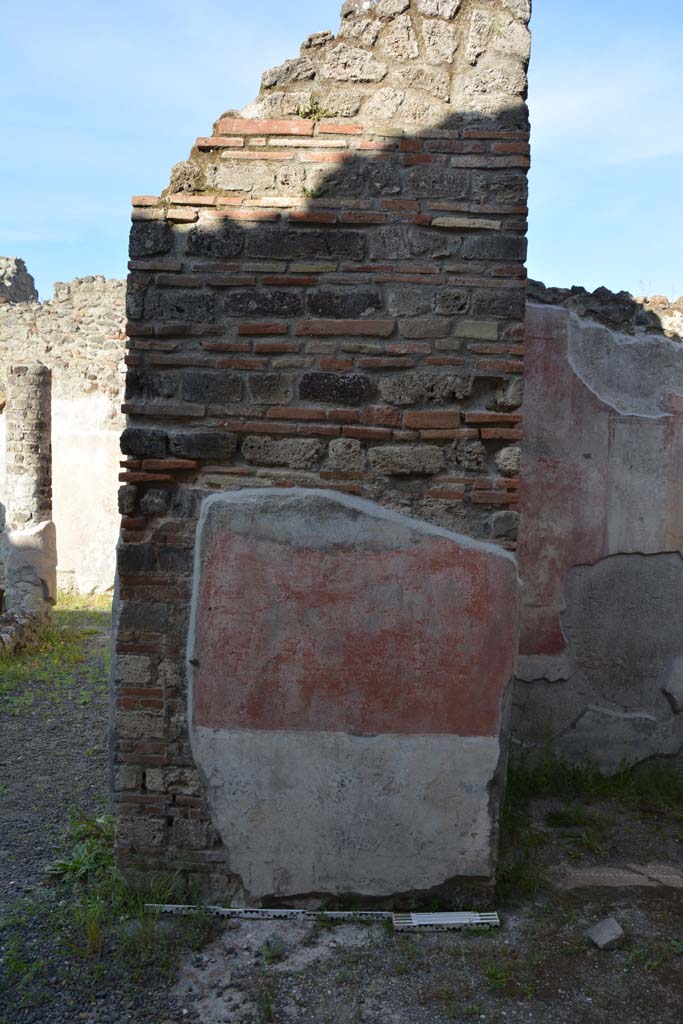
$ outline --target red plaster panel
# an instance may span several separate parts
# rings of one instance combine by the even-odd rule
[[[565,309],[530,305],[527,312],[524,419],[524,454],[520,495],[520,531],[518,555],[523,587],[520,650],[521,656],[560,655],[567,647],[561,627],[565,579],[571,566],[593,564],[610,554],[635,550],[645,553],[679,549],[683,544],[683,409],[672,395],[669,418],[623,416],[593,392],[574,371],[569,356],[571,317]],[[635,445],[648,453],[658,468],[650,488],[633,469],[630,462]]]
[[[514,563],[485,548],[462,547],[447,538],[432,534],[390,550],[355,550],[331,545],[314,549],[231,532],[224,522],[210,527],[205,538],[197,616],[193,697],[195,724],[226,729],[341,731],[366,735],[381,733],[498,736],[503,692],[513,671],[516,624],[516,571]]]
[[[527,352],[525,360],[524,459],[520,498],[520,532],[518,555],[524,585],[520,655],[560,654],[566,646],[559,619],[566,570],[578,561],[593,562],[600,558],[604,547],[603,533],[606,527],[607,485],[604,470],[607,454],[607,439],[598,433],[581,446],[581,431],[597,423],[602,403],[576,378],[567,358],[568,318],[565,310],[529,308],[527,316]]]

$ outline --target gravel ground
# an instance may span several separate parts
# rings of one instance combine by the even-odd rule
[[[95,816],[108,810],[108,687],[107,674],[108,616],[100,611],[86,618],[83,641],[85,659],[72,676],[54,686],[36,686],[32,703],[24,701],[26,694],[13,694],[11,699],[0,702],[0,959],[0,1024],[57,1024],[87,1020],[115,1024],[157,1024],[195,1019],[181,1008],[166,977],[145,977],[143,984],[130,979],[118,948],[104,948],[101,958],[86,955],[74,940],[73,902],[68,891],[49,882],[46,873],[60,851],[60,841],[74,808]]]
[[[322,922],[246,921],[213,927],[208,944],[206,923],[161,918],[148,934],[138,920],[123,921],[104,943],[84,944],[83,929],[75,926],[74,888],[48,881],[46,871],[59,854],[61,838],[73,807],[95,816],[107,809],[107,619],[100,613],[83,641],[85,658],[68,680],[56,687],[36,687],[33,702],[23,693],[0,705],[0,1024],[268,1024],[466,1024],[473,1021],[509,1024],[606,1024],[616,1016],[624,1024],[681,1024],[683,1017],[683,889],[673,870],[670,886],[651,884],[642,888],[594,887],[562,891],[551,884],[575,868],[621,867],[656,862],[683,869],[683,819],[679,813],[667,818],[645,806],[595,799],[588,808],[558,799],[536,799],[517,841],[531,850],[529,862],[505,884],[512,898],[500,907],[503,928],[483,933],[403,934],[376,924],[327,927]],[[597,951],[586,938],[588,927],[613,914],[627,933],[622,946],[609,952]],[[149,969],[144,959],[166,956],[165,973]],[[515,901],[514,883],[527,895]]]
[[[482,933],[388,933],[383,926],[344,925],[328,930],[315,925],[272,921],[239,923],[199,954],[183,960],[177,991],[184,1006],[196,1009],[203,1024],[251,1024],[256,1021],[272,1021],[278,1024],[447,1024],[480,1021],[499,1024],[605,1024],[616,1018],[625,1024],[679,1024],[683,1018],[683,958],[667,943],[673,927],[680,936],[681,895],[667,893],[645,899],[622,893],[616,896],[537,901],[534,905],[505,911],[501,930]],[[621,949],[602,953],[586,942],[586,929],[608,914],[616,914],[628,935]]]
[[[106,699],[103,693],[94,693],[92,702],[85,707],[73,693],[63,696],[58,705],[41,703],[31,712],[14,716],[2,715],[0,749],[3,791],[0,807],[2,830],[0,837],[0,907],[3,911],[14,898],[33,891],[44,881],[46,868],[54,858],[53,850],[62,833],[71,808],[78,807],[88,812],[100,813],[105,809],[107,771],[106,728]]]

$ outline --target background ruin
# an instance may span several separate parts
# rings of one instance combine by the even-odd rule
[[[81,593],[103,593],[113,587],[116,539],[118,534],[117,483],[120,435],[124,422],[121,410],[124,383],[125,321],[125,282],[93,277],[57,284],[53,299],[40,302],[33,279],[21,259],[0,258],[0,396],[6,393],[8,367],[39,361],[52,370],[53,512],[58,537],[59,587]],[[5,489],[5,418],[0,413],[0,500]]]

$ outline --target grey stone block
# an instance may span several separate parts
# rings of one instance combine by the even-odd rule
[[[151,661],[149,657],[138,655],[119,655],[116,661],[115,672],[115,678],[117,683],[125,687],[146,687],[151,685]]]
[[[118,508],[121,515],[129,515],[134,512],[136,505],[138,489],[135,485],[123,485],[119,488],[118,495]]]
[[[502,449],[496,453],[495,460],[496,465],[502,476],[509,477],[513,477],[518,475],[521,468],[521,449],[516,446],[510,446]]]
[[[452,458],[456,466],[469,471],[477,471],[483,468],[486,462],[486,449],[483,443],[479,441],[471,441],[462,440],[453,443],[451,450]]]
[[[454,26],[441,21],[424,21],[422,28],[427,62],[434,64],[451,64],[458,45]]]
[[[464,399],[471,394],[473,383],[472,377],[459,373],[417,370],[381,378],[378,384],[381,397],[386,402],[393,405],[404,406],[419,404],[446,404]]]
[[[473,201],[477,201],[482,203],[520,205],[526,204],[528,197],[528,185],[526,175],[522,173],[516,175],[509,172],[503,174],[475,172],[471,177],[472,195]]]
[[[524,288],[508,288],[504,289],[475,289],[472,296],[471,310],[474,315],[481,315],[489,318],[494,317],[505,319],[523,321],[525,316],[526,302],[526,293]]]
[[[439,290],[434,297],[434,309],[435,313],[450,315],[466,313],[470,307],[470,294],[466,289],[452,288]]]
[[[519,523],[519,513],[507,510],[495,513],[492,518],[492,525],[493,537],[496,539],[517,539]]]
[[[378,0],[376,7],[376,12],[379,17],[387,19],[392,18],[405,12],[410,6],[409,0]],[[367,4],[360,4],[360,10],[367,10]]]
[[[187,256],[198,256],[213,259],[219,259],[234,258],[240,254],[244,246],[245,231],[236,225],[222,223],[218,227],[214,222],[211,226],[203,225],[193,228],[187,237],[186,252]]]
[[[143,496],[140,501],[140,508],[141,512],[147,515],[163,515],[168,509],[170,501],[170,496],[168,491],[163,490],[156,488],[150,488]]]
[[[144,311],[145,318],[160,321],[178,321],[205,322],[214,320],[216,311],[216,295],[193,290],[169,289],[158,289],[146,292]]]
[[[124,430],[121,436],[121,450],[123,454],[132,456],[152,458],[161,458],[167,454],[167,435],[164,431],[152,429],[128,427]]]
[[[278,66],[267,70],[262,74],[261,83],[263,89],[279,88],[298,82],[305,82],[314,79],[316,74],[315,65],[307,58],[289,59]]]
[[[461,0],[417,0],[417,7],[420,13],[429,17],[440,17],[449,20],[453,20],[461,5]]]
[[[184,401],[211,404],[227,404],[240,401],[242,391],[242,379],[240,375],[234,372],[188,369],[181,375],[180,396]]]
[[[121,603],[121,608],[119,617],[118,630],[121,635],[128,633],[135,634],[153,633],[154,634],[168,632],[169,624],[172,620],[172,607],[163,603],[151,603],[127,601]]]
[[[339,438],[330,442],[328,451],[330,464],[333,468],[345,472],[355,472],[362,471],[366,465],[367,456],[360,441],[352,438]]]
[[[171,454],[177,457],[192,458],[198,458],[210,461],[220,461],[229,460],[236,450],[237,440],[235,435],[226,431],[210,431],[180,432],[169,434],[169,447]]]
[[[403,337],[409,339],[439,339],[447,337],[450,333],[451,323],[450,319],[445,317],[418,317],[409,319],[403,319],[400,324],[400,332]]]
[[[482,260],[509,260],[514,261],[526,259],[527,247],[527,238],[520,235],[507,235],[489,232],[485,234],[471,236],[465,239],[463,246],[463,254],[466,258]]]
[[[496,407],[501,410],[507,412],[514,411],[522,405],[524,389],[524,382],[522,378],[518,377],[505,385],[498,390],[496,394]]]
[[[306,373],[300,381],[299,392],[301,400],[356,406],[368,401],[374,396],[374,388],[370,378],[360,374],[338,374],[322,372]]]
[[[416,285],[389,285],[386,289],[386,295],[387,311],[394,316],[414,316],[430,312],[432,289]],[[443,309],[436,312],[444,312]]]
[[[183,489],[171,493],[171,501],[170,510],[175,517],[182,518],[191,519],[195,517],[197,513],[197,509],[203,495],[202,491]],[[231,444],[236,447],[236,439],[233,435],[229,435],[232,439]]]
[[[425,445],[407,445],[403,446],[395,446],[377,447],[370,450],[369,454],[370,464],[375,472],[385,475],[429,475],[437,473],[443,470],[445,466],[445,459],[443,450],[435,446]]]
[[[351,259],[363,259],[366,253],[366,240],[359,231],[342,231],[326,232],[314,230],[308,231],[286,231],[280,228],[255,228],[247,235],[246,252],[249,257],[277,260],[282,259],[306,259],[323,260],[327,258],[340,257]]]
[[[589,938],[600,950],[609,950],[615,948],[621,944],[625,938],[625,933],[614,917],[608,917],[591,928],[588,933]]]
[[[313,316],[328,318],[354,318],[372,314],[382,309],[383,303],[381,294],[375,289],[351,287],[343,290],[322,289],[311,291],[308,296],[307,302],[308,310]]]
[[[33,277],[27,270],[25,262],[21,258],[11,257],[0,257],[0,297],[12,303],[39,301],[39,297]]]
[[[162,222],[152,221],[148,222],[136,222],[132,225],[130,237],[129,250],[130,257],[134,259],[167,254],[173,248],[173,235],[170,226]]]
[[[257,403],[280,405],[286,404],[294,398],[294,377],[290,374],[269,372],[261,374],[254,374],[249,377],[248,389],[251,400]]]
[[[461,240],[457,237],[409,225],[394,225],[376,229],[369,238],[369,255],[371,259],[391,262],[402,259],[408,259],[412,256],[433,257],[456,255],[461,246]]]
[[[230,290],[224,300],[224,310],[229,315],[270,316],[290,316],[300,314],[303,310],[303,299],[299,292],[291,290],[283,290],[263,291],[256,289]]]
[[[344,43],[340,43],[329,54],[327,59],[320,69],[321,76],[332,81],[362,83],[378,82],[386,77],[388,70],[387,65],[373,57],[367,50],[351,47]]]
[[[286,466],[293,469],[306,470],[313,468],[321,459],[324,446],[321,442],[313,439],[291,439],[275,440],[267,437],[255,436],[249,436],[242,441],[241,448],[242,454],[246,461],[257,465],[270,466]]]
[[[378,48],[381,55],[392,61],[409,59],[413,60],[418,57],[419,53],[418,41],[409,15],[404,15],[400,17],[395,17],[381,36]]]
[[[171,398],[176,397],[180,381],[178,375],[173,373],[160,373],[144,372],[137,370],[129,370],[126,376],[125,401],[133,401],[142,399],[163,398]]]
[[[406,181],[406,191],[414,194],[419,198],[436,199],[465,200],[469,195],[472,175],[464,170],[446,169],[432,165],[425,165],[410,169]]]

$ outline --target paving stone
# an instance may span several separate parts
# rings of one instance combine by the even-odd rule
[[[551,873],[556,885],[563,890],[570,890],[580,888],[628,888],[633,887],[656,888],[660,883],[646,874],[632,868],[603,866],[577,868],[565,865],[557,868]]]

